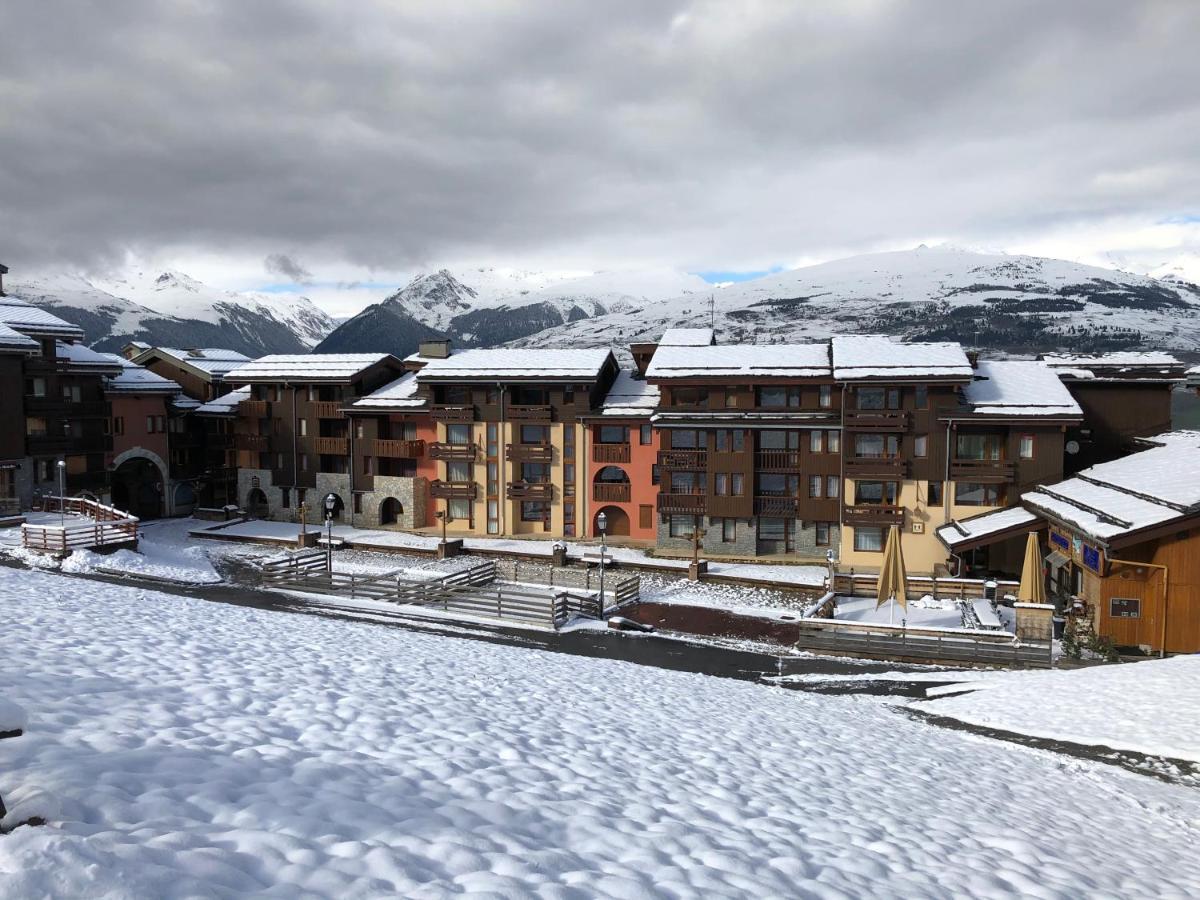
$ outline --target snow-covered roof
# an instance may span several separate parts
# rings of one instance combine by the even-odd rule
[[[1070,368],[1090,368],[1100,366],[1156,366],[1165,367],[1178,366],[1181,362],[1172,354],[1161,352],[1120,351],[1096,355],[1056,354],[1046,354],[1041,358],[1049,365],[1057,367],[1062,366]]]
[[[125,360],[110,354],[97,352],[83,344],[56,341],[56,359],[65,363],[70,370],[82,370],[106,373],[116,376],[121,373]]]
[[[1111,541],[1149,527],[1200,514],[1200,431],[1179,431],[1151,440],[1159,445],[1117,460],[1089,468],[1062,482],[1040,487],[1023,495],[1022,502],[1033,510],[1058,519],[1101,541]]]
[[[706,346],[714,343],[714,330],[710,328],[672,328],[665,331],[659,342],[659,346]]]
[[[170,401],[170,404],[173,408],[181,410],[196,410],[201,406],[201,402],[181,392],[177,392]]]
[[[388,354],[290,354],[269,355],[242,365],[227,373],[225,379],[230,382],[270,381],[281,380],[315,381],[328,380],[352,380],[367,369],[392,357]]]
[[[251,399],[251,387],[247,385],[229,392],[205,403],[198,405],[195,410],[197,415],[227,416],[236,415],[239,404],[244,400]]]
[[[26,335],[54,337],[82,340],[84,336],[83,330],[48,311],[11,296],[0,297],[0,323]]]
[[[984,540],[1009,531],[1031,530],[1043,522],[1039,516],[1020,506],[1016,506],[987,513],[962,520],[955,520],[936,529],[936,535],[953,553]]]
[[[121,367],[120,373],[109,378],[106,383],[106,391],[124,393],[178,393],[181,389],[180,385],[126,359],[117,354],[99,354],[108,358]]]
[[[1040,359],[1054,369],[1062,379],[1069,381],[1178,381],[1184,377],[1182,363],[1170,353],[1125,351],[1096,355],[1045,354]]]
[[[415,373],[408,373],[370,394],[356,401],[353,405],[354,409],[407,409],[423,407],[426,403],[426,398],[419,395],[419,384]]]
[[[40,348],[38,342],[4,324],[0,323],[0,352],[7,352],[36,353]]]
[[[597,379],[612,354],[610,350],[603,348],[572,349],[513,348],[470,349],[454,353],[447,358],[429,359],[419,373],[421,381],[436,379],[474,380],[489,379],[539,379],[556,378],[588,381]]]
[[[881,335],[844,335],[831,338],[834,377],[847,380],[909,378],[930,378],[965,379],[972,377],[973,369],[960,344],[951,342],[923,343],[900,343]]]
[[[182,349],[166,347],[153,347],[137,355],[134,360],[140,363],[156,354],[168,357],[177,362],[195,368],[215,379],[219,379],[252,359],[237,351],[221,348],[202,348]]]
[[[607,417],[644,417],[653,413],[660,402],[660,391],[658,387],[650,384],[630,371],[622,369],[600,405],[600,413]]]
[[[1054,370],[1040,361],[981,361],[976,370],[977,379],[966,386],[964,390],[967,402],[975,415],[1014,417],[1081,417],[1083,412]]]
[[[646,373],[648,378],[661,378],[710,376],[767,377],[828,377],[830,373],[829,348],[825,343],[807,344],[749,344],[702,346],[659,346],[650,362]]]

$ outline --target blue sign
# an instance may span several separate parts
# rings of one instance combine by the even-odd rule
[[[1084,544],[1082,548],[1082,562],[1087,567],[1098,573],[1100,570],[1100,549]]]
[[[1065,551],[1070,552],[1070,543],[1068,539],[1054,531],[1050,531],[1049,536],[1051,544],[1056,546]]]

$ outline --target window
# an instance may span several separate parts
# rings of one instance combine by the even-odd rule
[[[705,388],[675,388],[672,392],[673,405],[684,407],[702,407],[708,405],[708,390]]]
[[[363,474],[369,476],[373,475],[373,458],[369,456],[365,456],[363,459]]]
[[[859,387],[857,394],[857,408],[861,410],[879,410],[884,409],[886,398],[885,392],[883,388],[875,388]]]
[[[727,473],[717,473],[714,480],[715,488],[714,488],[716,496],[727,496],[729,487],[729,477]]]
[[[486,526],[488,534],[499,534],[499,501],[494,499],[487,500],[487,524]]]
[[[879,527],[855,527],[854,532],[854,550],[865,552],[882,552],[884,545],[884,536],[883,529]]]
[[[792,387],[773,386],[758,388],[758,406],[768,408],[783,408],[787,407],[796,408],[801,405],[801,397],[799,388]]]
[[[362,514],[362,492],[353,493],[353,512],[356,514]]]
[[[546,483],[550,481],[550,465],[542,463],[522,463],[520,471],[522,481],[529,483]]]
[[[790,497],[798,495],[799,482],[798,476],[769,473],[759,474],[758,495],[766,497],[786,496]]]
[[[652,485],[661,485],[661,466],[656,463],[652,464],[651,478]]]
[[[1034,444],[1034,436],[1030,434],[1025,434],[1020,436],[1019,445],[1019,458],[1024,460],[1033,459],[1035,455]]]
[[[916,385],[914,389],[914,405],[916,409],[928,409],[928,393],[926,385]]]
[[[977,460],[999,460],[1003,458],[1003,437],[995,434],[982,434],[958,433],[956,437],[956,455],[958,459]]]
[[[817,453],[823,452],[824,444],[824,440],[823,431],[815,430],[809,433],[810,452]]]
[[[486,428],[486,457],[498,458],[498,427],[496,423],[489,423]]]
[[[687,472],[672,472],[670,476],[670,488],[668,493],[685,494],[703,494],[704,478],[703,473]]]
[[[744,450],[744,432],[741,430],[729,430],[721,429],[716,431],[716,450],[719,452],[740,452]]]
[[[744,496],[744,475],[741,473],[733,473],[731,479],[732,492],[734,496]]]
[[[448,511],[451,520],[465,520],[470,521],[471,517],[472,507],[471,500],[464,498],[452,499],[448,501]]]
[[[736,519],[730,518],[722,518],[722,542],[727,543],[731,543],[736,541]]]
[[[765,430],[759,433],[759,448],[766,450],[782,450],[786,449],[797,450],[800,445],[800,431]]]
[[[693,537],[695,520],[692,516],[673,515],[668,517],[669,529],[669,536],[673,538],[685,538],[690,539]]]
[[[649,446],[652,442],[652,426],[648,424],[644,424],[640,426],[639,441],[641,446]]]
[[[450,424],[446,426],[446,442],[453,445],[463,446],[471,444],[472,439],[472,429],[470,425],[466,424]]]
[[[32,396],[37,397],[44,397],[46,393],[46,379],[42,377],[36,377],[28,380],[27,385],[27,393]]]
[[[114,417],[113,422],[113,433],[117,435],[124,435],[125,431],[124,417]]]
[[[297,488],[297,504],[301,505],[305,504],[306,494],[306,489],[302,488]]]
[[[563,505],[563,532],[564,536],[575,536],[575,506],[573,502],[565,502]]]
[[[146,416],[146,433],[153,433],[155,429],[154,428],[154,416]]]
[[[966,482],[958,482],[955,486],[955,501],[956,505],[979,506],[998,506],[1004,503],[1004,485]]]
[[[829,408],[832,404],[832,386],[827,384],[819,386],[819,406],[822,408]]]
[[[276,463],[275,468],[279,469],[283,469],[284,465],[284,455],[281,451],[276,454]],[[302,459],[306,460],[306,457],[301,456]]]
[[[928,456],[928,435],[916,435],[914,438],[914,456],[918,458],[924,458]]]
[[[307,436],[307,419],[299,419],[298,423],[299,427],[299,436],[303,437]]]
[[[299,464],[300,470],[305,472],[308,471],[309,463],[307,454],[299,454]],[[282,468],[282,455],[281,455],[279,468]]]
[[[358,439],[364,439],[365,435],[365,427],[363,421],[360,420],[355,423],[355,437]]]
[[[445,463],[446,471],[446,481],[453,483],[466,483],[472,481],[471,472],[471,463],[467,461],[448,461]]]
[[[839,497],[840,492],[840,477],[833,475],[829,475],[826,479],[826,497],[831,499]]]
[[[836,430],[830,430],[825,432],[826,440],[826,450],[830,453],[840,453],[840,432]]]
[[[523,444],[532,444],[539,445],[549,443],[549,430],[548,426],[540,425],[522,425],[520,429],[520,442]]]
[[[280,489],[281,503],[282,508],[290,508],[290,491],[288,488],[284,487]]]
[[[830,546],[830,523],[826,522],[815,522],[815,542],[816,546]]]
[[[671,449],[697,449],[701,448],[699,433],[694,430],[677,430],[671,432]]]
[[[79,385],[64,385],[62,389],[63,399],[69,402],[81,403],[81,389]]]
[[[823,478],[819,475],[809,475],[808,497],[813,498],[820,498],[822,494],[822,484]]]
[[[629,439],[629,430],[627,426],[613,425],[602,425],[599,429],[598,443],[607,444],[621,444],[628,443]]]
[[[539,501],[523,501],[520,506],[521,521],[526,522],[543,522],[547,517],[548,511],[548,507],[546,503]]]
[[[943,492],[943,483],[940,481],[928,481],[927,486],[928,505],[942,505],[944,501]]]
[[[573,386],[566,386],[563,391],[562,402],[565,405],[573,405],[575,401],[575,394]]]
[[[890,481],[869,481],[864,480],[855,482],[855,504],[874,505],[885,505],[892,506],[896,505],[898,489],[898,483]]]
[[[899,448],[897,435],[865,434],[855,434],[855,457],[874,459],[893,457],[897,455]]]
[[[726,388],[724,392],[724,406],[727,408],[737,408],[737,390],[733,388]]]

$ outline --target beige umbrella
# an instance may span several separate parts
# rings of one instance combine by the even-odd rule
[[[878,581],[877,598],[877,608],[889,600],[894,600],[907,609],[906,573],[901,548],[899,528],[893,524],[889,531]]]
[[[1037,532],[1030,532],[1028,536],[1018,595],[1018,602],[1042,604],[1046,603],[1045,585],[1042,570],[1042,561]]]

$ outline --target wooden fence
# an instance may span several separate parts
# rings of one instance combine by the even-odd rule
[[[513,582],[543,584],[553,588],[580,589],[585,592],[598,592],[600,585],[598,569],[593,566],[584,568],[558,567],[542,562],[533,562],[517,559],[498,560],[498,570],[500,577]],[[621,575],[611,569],[605,576],[605,610],[640,600],[640,580],[639,576]],[[597,612],[595,618],[603,617]]]
[[[61,525],[44,524],[38,525],[22,524],[22,546],[28,549],[50,553],[66,554],[72,550],[132,543],[137,542],[139,519],[123,511],[85,498],[44,497],[42,501],[42,510],[48,512],[62,512],[85,517],[88,521],[75,521]]]
[[[908,593],[912,596],[931,595],[936,598],[943,597],[952,597],[960,599],[979,599],[985,597],[986,580],[948,577],[944,578],[909,575],[907,579]],[[846,595],[873,596],[878,582],[878,574],[837,573],[835,584],[836,593]],[[996,580],[998,596],[1018,590],[1019,581]]]
[[[916,629],[886,629],[861,623],[838,623],[825,620],[820,625],[810,620],[801,625],[796,648],[833,654],[910,661],[960,663],[1001,666],[1052,667],[1051,644],[1016,641],[1011,635],[996,633],[964,634]]]

